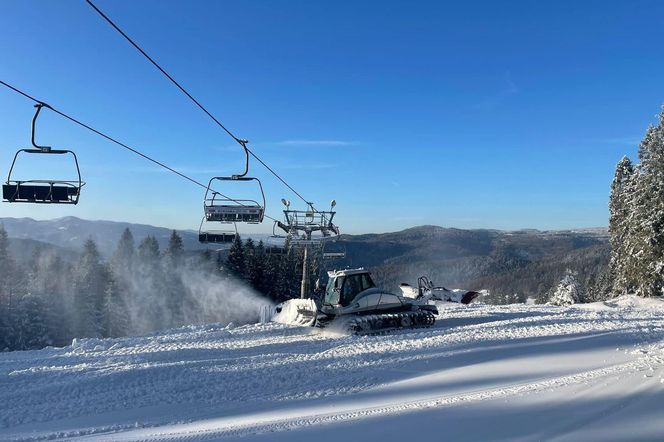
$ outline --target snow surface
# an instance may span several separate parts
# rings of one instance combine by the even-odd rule
[[[491,306],[483,305],[440,305],[441,314],[435,327],[374,336],[348,336],[272,323],[231,328],[218,325],[182,328],[148,336],[107,340],[83,339],[66,348],[0,354],[0,441],[61,439],[123,441],[257,440],[261,441],[442,440],[489,440],[520,441],[543,440],[663,440],[664,428],[664,302],[627,297],[609,302],[565,307],[530,305]]]

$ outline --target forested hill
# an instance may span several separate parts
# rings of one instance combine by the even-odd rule
[[[428,275],[436,284],[473,289],[487,289],[506,302],[522,300],[526,297],[543,296],[563,275],[568,268],[577,272],[582,283],[587,286],[593,286],[597,276],[606,265],[609,253],[607,230],[603,228],[560,231],[521,230],[517,231],[469,230],[431,226],[420,226],[397,232],[379,234],[343,235],[342,245],[346,248],[347,256],[345,260],[326,264],[333,267],[363,266],[371,269],[379,283],[389,289],[396,290],[400,282],[415,283],[418,276]],[[92,221],[71,217],[38,222],[28,218],[0,218],[10,238],[21,239],[21,246],[13,241],[14,248],[24,250],[23,256],[28,256],[28,250],[40,242],[79,253],[86,239],[91,238],[96,242],[101,254],[107,257],[112,254],[124,229],[129,227],[137,241],[149,235],[156,238],[164,250],[171,232],[168,228],[137,224],[107,221]],[[196,231],[179,231],[185,250],[200,250],[206,247],[198,244]],[[254,235],[257,240],[266,235]]]
[[[488,289],[494,296],[493,302],[522,302],[528,297],[543,297],[564,275],[567,269],[578,272],[580,280],[588,290],[592,290],[598,276],[606,267],[610,251],[607,230],[602,228],[559,231],[522,230],[518,231],[476,230],[467,230],[429,226],[421,226],[399,232],[344,237],[348,256],[346,265],[370,267],[380,284],[395,291],[401,281],[414,284],[419,276],[427,275],[438,285],[479,290]]]
[[[51,220],[36,220],[29,218],[0,218],[0,222],[10,238],[33,240],[80,252],[86,240],[91,239],[96,243],[100,252],[107,257],[113,252],[124,230],[128,227],[136,238],[143,238],[149,235],[157,239],[162,249],[167,245],[171,233],[171,229],[148,225],[109,221],[86,220],[75,217],[65,217]],[[183,240],[185,249],[200,249],[196,232],[190,231],[180,231],[179,233]]]

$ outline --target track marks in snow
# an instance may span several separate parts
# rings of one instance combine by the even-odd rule
[[[0,354],[0,439],[34,439],[122,430],[133,427],[165,426],[174,421],[197,422],[217,416],[254,416],[263,410],[282,410],[308,403],[349,401],[373,390],[432,371],[446,372],[467,365],[502,360],[507,364],[521,355],[536,358],[549,352],[582,352],[599,346],[624,349],[621,354],[638,347],[640,353],[625,356],[660,368],[662,352],[648,350],[648,344],[664,340],[664,309],[616,304],[596,307],[500,306],[471,305],[441,308],[440,320],[433,328],[362,337],[334,335],[309,328],[296,328],[272,324],[227,328],[220,326],[186,327],[148,336],[108,340],[84,339],[67,348]],[[251,430],[241,429],[236,419],[230,429],[246,434],[384,414],[405,412],[419,408],[449,406],[456,403],[502,397],[545,388],[551,380],[531,380],[522,385],[510,385],[508,389],[491,389],[438,395],[437,399],[367,406],[359,411],[348,406],[343,413],[324,413],[297,419],[285,418]],[[569,379],[570,368],[563,376],[550,376],[559,380]],[[39,434],[29,430],[37,425]],[[637,366],[624,365],[628,371]]]
[[[256,415],[251,418],[256,423],[246,424],[234,424],[227,419],[215,420],[170,426],[164,429],[140,430],[135,434],[124,434],[100,435],[91,439],[100,441],[111,440],[139,440],[152,442],[206,440],[268,433],[298,429],[311,426],[358,420],[379,416],[407,413],[424,409],[447,407],[459,404],[490,400],[539,392],[597,380],[598,378],[615,376],[624,373],[642,372],[651,368],[652,357],[643,357],[635,361],[594,370],[527,383],[518,384],[476,392],[411,401],[385,404],[355,408],[351,403],[337,403],[332,407],[323,407],[305,410],[299,409],[286,412],[287,416],[279,419],[272,419],[269,414],[264,416]],[[624,406],[624,404],[609,405],[601,417],[604,418],[611,408]],[[324,411],[330,408],[341,408],[345,411],[334,412]],[[554,434],[564,432],[565,428],[556,428]],[[583,425],[582,421],[574,425]]]

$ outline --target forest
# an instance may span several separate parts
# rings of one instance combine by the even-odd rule
[[[173,230],[167,248],[161,252],[156,238],[147,235],[137,246],[129,228],[124,231],[111,258],[104,261],[93,239],[86,240],[78,260],[69,261],[56,252],[36,248],[28,262],[19,264],[10,254],[7,232],[0,226],[0,350],[20,350],[67,345],[76,337],[114,337],[148,333],[167,328],[212,322],[256,323],[263,306],[299,295],[301,272],[301,254],[265,248],[262,242],[255,244],[250,238],[243,242],[238,236],[227,254],[209,250],[193,254],[185,252],[180,235]]]

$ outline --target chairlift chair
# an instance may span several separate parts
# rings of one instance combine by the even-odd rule
[[[198,234],[199,242],[206,244],[227,244],[232,243],[235,239],[235,237],[239,235],[237,229],[236,225],[234,224],[235,230],[203,230],[203,226],[206,220],[207,219],[203,218],[200,225]]]
[[[207,189],[204,204],[205,217],[207,221],[230,223],[240,222],[252,224],[258,224],[263,221],[265,210],[265,198],[261,182],[256,178],[213,177],[210,181]],[[245,199],[235,199],[223,196],[218,192],[211,189],[212,182],[216,180],[223,181],[227,180],[242,181],[249,181],[254,180],[258,182],[262,197],[262,204],[255,200]]]
[[[326,260],[331,260],[342,259],[346,258],[346,246],[342,242],[340,246],[336,245],[338,241],[330,241],[325,243],[323,247],[322,254],[322,258]],[[333,243],[336,246],[332,246]]]
[[[81,187],[85,184],[81,178],[80,170],[76,154],[70,150],[57,150],[47,146],[37,145],[35,141],[35,126],[37,118],[41,110],[47,104],[39,103],[35,105],[37,110],[32,120],[32,134],[31,141],[34,148],[20,149],[16,152],[8,174],[7,182],[3,184],[3,198],[4,202],[63,204],[77,204],[79,200]],[[20,180],[12,179],[12,173],[20,153],[31,154],[62,155],[72,155],[77,174],[77,180],[48,180],[42,179]]]
[[[209,180],[204,199],[204,216],[199,229],[199,241],[203,243],[232,243],[238,233],[236,223],[260,224],[263,220],[265,212],[265,194],[261,183],[258,178],[246,176],[249,168],[249,152],[246,146],[247,140],[238,140],[243,147],[246,155],[245,169],[243,173],[238,175],[213,177]],[[246,199],[233,199],[218,192],[212,188],[213,183],[217,181],[256,182],[260,191],[262,204],[258,200]],[[230,223],[235,224],[235,233],[217,230],[205,232],[202,228],[205,221],[209,222]]]

